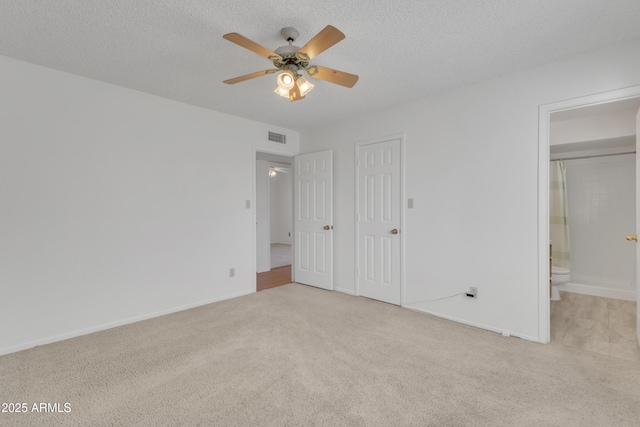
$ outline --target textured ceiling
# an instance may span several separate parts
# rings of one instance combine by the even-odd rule
[[[524,69],[621,41],[640,37],[640,0],[375,0],[296,0],[0,0],[0,55],[11,57],[222,112],[299,130],[348,118],[352,116]],[[237,32],[273,50],[285,43],[278,33],[282,27],[295,26],[301,33],[295,44],[301,46],[329,23],[345,33],[346,39],[315,58],[311,63],[358,74],[361,78],[352,90],[314,79],[315,89],[303,100],[292,103],[274,94],[275,76],[266,76],[234,85],[224,85],[222,80],[272,67],[270,61],[221,38],[224,33]]]

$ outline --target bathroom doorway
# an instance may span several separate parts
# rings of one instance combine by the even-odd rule
[[[609,157],[615,158],[629,148],[636,152],[637,140],[634,145],[629,137],[625,142],[623,135],[593,136],[596,129],[591,125],[595,123],[585,117],[600,116],[634,108],[634,105],[640,106],[640,86],[613,91],[540,106],[539,135],[539,197],[539,258],[540,338],[542,342],[547,342],[551,339],[550,322],[551,307],[549,299],[549,277],[550,273],[549,260],[549,183],[550,160],[556,157],[568,157],[569,145],[562,147],[563,142],[551,141],[553,127],[562,129],[565,123],[558,126],[557,122],[563,121],[576,123],[581,120],[586,124],[581,131],[587,134],[591,133],[591,137],[583,137],[581,141],[573,140],[582,144],[570,147],[574,151],[582,151],[583,156],[573,153],[573,157],[585,157],[585,159],[572,159],[582,161],[600,154],[602,159]],[[636,299],[639,292],[638,268],[639,252],[633,242],[628,242],[634,253],[635,284],[630,286],[634,288],[626,294],[630,298]],[[618,236],[624,244],[625,234],[636,234],[640,223],[639,210],[635,209],[634,215],[635,223],[631,225],[631,229]],[[634,307],[633,320],[640,312],[636,303],[630,301]],[[634,187],[637,180],[637,176],[631,180]],[[599,140],[608,140],[597,145]],[[576,292],[569,295],[581,295]],[[637,134],[637,127],[632,133]],[[595,287],[591,286],[591,294]],[[624,302],[623,300],[609,300]],[[632,196],[637,202],[638,198]]]
[[[550,156],[551,163],[550,238],[552,245],[552,264],[569,270],[568,281],[557,286],[558,290],[617,299],[636,300],[635,265],[635,247],[625,240],[625,236],[635,234],[635,166],[636,138],[635,119],[640,106],[640,97],[552,113],[550,117]],[[564,198],[559,194],[564,192],[567,211],[557,207],[558,200]],[[559,165],[566,174],[558,178]],[[558,213],[566,215],[566,228],[564,219]]]

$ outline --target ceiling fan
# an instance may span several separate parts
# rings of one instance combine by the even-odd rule
[[[268,176],[272,178],[276,177],[279,173],[288,173],[292,172],[290,167],[285,167],[271,166],[269,169]]]
[[[225,84],[233,84],[265,75],[282,71],[277,77],[277,86],[275,93],[288,98],[291,102],[303,99],[308,92],[315,86],[300,74],[304,69],[308,76],[350,88],[355,85],[359,77],[356,75],[316,65],[310,65],[310,61],[321,53],[344,39],[345,35],[335,27],[328,25],[301,48],[292,44],[300,34],[294,27],[282,28],[281,34],[289,44],[272,51],[237,33],[224,34],[223,38],[239,45],[271,60],[275,68],[265,70],[225,80]]]

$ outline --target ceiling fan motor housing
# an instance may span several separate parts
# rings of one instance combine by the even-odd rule
[[[293,27],[286,27],[281,29],[280,33],[285,39],[288,43],[288,45],[282,46],[275,50],[274,52],[281,56],[291,56],[287,54],[293,54],[299,50],[300,50],[300,46],[294,46],[292,43],[297,39],[299,35],[299,31]]]
[[[293,27],[286,27],[281,29],[280,33],[289,44],[278,48],[274,52],[280,56],[280,58],[276,57],[271,58],[275,66],[280,70],[291,70],[297,77],[299,69],[305,69],[308,67],[309,59],[307,55],[303,53],[296,54],[301,48],[292,44],[299,37],[299,31]]]
[[[291,43],[297,39],[299,35],[299,31],[293,27],[286,27],[281,29],[280,34],[284,37],[286,41]]]
[[[290,44],[291,45],[282,46],[275,50],[274,52],[282,56],[286,54],[293,54],[299,50],[300,48],[299,46],[295,46]]]

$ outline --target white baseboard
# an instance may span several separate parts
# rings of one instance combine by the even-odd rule
[[[155,312],[103,324],[92,327],[57,335],[36,340],[4,348],[0,348],[0,356],[24,350],[31,348],[85,335],[92,333],[149,319],[186,310],[193,308],[210,304],[250,294],[257,291],[251,290],[215,298],[213,299],[185,305]]]
[[[557,285],[558,289],[557,290],[601,297],[624,300],[633,301],[637,300],[636,292],[632,291],[607,288],[598,286],[581,284],[569,282],[561,285]]]
[[[357,296],[355,292],[354,291],[349,289],[343,288],[334,287],[334,291],[345,293],[350,295]]]
[[[481,329],[490,330],[488,331],[499,333],[505,336],[511,336],[538,343],[541,343],[541,340],[537,337],[535,337],[506,330],[483,324],[474,322],[471,322],[451,316],[427,310],[414,306],[406,305],[402,307],[412,310],[422,312],[438,317]]]

